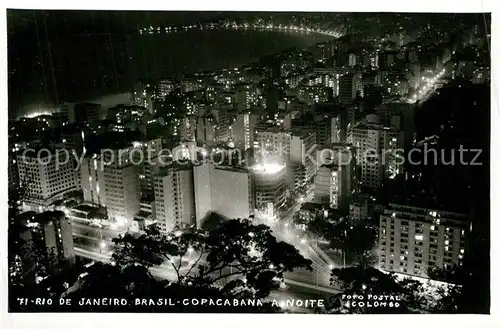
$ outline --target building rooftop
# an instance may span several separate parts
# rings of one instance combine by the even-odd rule
[[[259,173],[268,174],[270,175],[275,174],[279,172],[286,167],[285,166],[285,165],[276,162],[274,163],[261,163],[257,164],[252,167],[251,168],[252,171]]]
[[[79,205],[74,207],[73,210],[76,210],[85,212],[89,212],[95,209],[97,209],[96,208],[86,204],[81,204]]]
[[[34,219],[35,219],[35,221],[41,224],[49,222],[55,219],[64,218],[65,218],[65,213],[61,211],[47,211],[36,215]]]
[[[320,204],[321,203],[305,202],[307,203],[303,203],[301,207],[301,210],[308,211],[313,211],[320,210],[324,209],[324,205]]]

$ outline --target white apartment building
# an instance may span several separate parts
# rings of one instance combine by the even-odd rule
[[[23,155],[19,155],[16,157],[20,184],[24,191],[24,202],[26,207],[34,211],[41,211],[40,206],[47,206],[58,197],[62,195],[64,192],[68,192],[77,188],[77,175],[72,161],[56,163],[56,159],[55,155],[50,155],[46,152],[41,152],[39,157],[35,151],[27,152]]]
[[[194,176],[194,188],[196,211],[196,219],[197,227],[201,227],[205,218],[212,212],[216,213],[228,219],[243,218],[247,218],[253,214],[253,201],[251,176],[248,170],[224,166],[216,166],[210,162],[193,168]]]
[[[111,219],[126,225],[131,225],[134,217],[140,210],[141,184],[139,176],[141,168],[130,163],[129,154],[132,148],[117,150],[113,150],[114,155],[112,157],[108,152],[103,153],[105,161],[96,156],[83,159],[80,168],[80,181],[81,187],[85,201],[106,207],[108,216]]]
[[[171,168],[165,168],[155,177],[154,181],[155,217],[159,228],[162,233],[166,233],[171,231],[176,227],[186,227],[195,224],[196,213],[194,196],[193,177],[193,171],[190,167],[184,168]]]
[[[103,185],[105,197],[103,206],[106,206],[108,217],[122,223],[124,223],[128,226],[131,225],[135,215],[140,211],[140,185],[138,167],[134,165],[129,164],[122,166],[104,166],[103,175]]]
[[[461,266],[463,261],[466,248],[466,238],[471,229],[471,223],[468,216],[456,213],[394,204],[389,204],[380,218],[379,237],[379,265],[381,269],[422,277],[427,277],[428,269],[433,267],[445,268],[454,264]]]
[[[84,201],[92,203],[98,205],[106,205],[106,199],[105,190],[103,189],[104,183],[104,178],[101,161],[95,156],[91,158],[83,158],[80,167],[80,186],[83,192]]]

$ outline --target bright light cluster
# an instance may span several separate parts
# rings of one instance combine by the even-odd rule
[[[252,169],[254,171],[267,174],[275,174],[281,171],[285,166],[281,164],[277,163],[261,163],[253,166]]]
[[[24,115],[24,117],[29,118],[35,118],[39,116],[46,115],[52,115],[52,113],[47,111],[36,111],[38,112],[33,112],[29,114]]]
[[[444,74],[446,70],[442,69],[442,70],[432,78],[423,77],[422,79],[423,85],[419,91],[409,100],[410,103],[414,103],[419,99],[423,98],[434,86],[434,85]]]

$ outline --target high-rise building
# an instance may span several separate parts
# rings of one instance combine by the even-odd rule
[[[92,159],[84,160],[81,167],[81,182],[84,193],[84,199],[101,205],[107,208],[107,213],[109,218],[125,225],[131,225],[135,215],[140,209],[140,199],[141,195],[140,190],[139,167],[131,163],[130,157],[133,147],[128,148],[112,150],[112,152],[102,152],[102,158],[94,157]]]
[[[278,163],[260,163],[255,165],[251,168],[253,179],[253,183],[255,194],[255,206],[257,210],[262,211],[273,217],[283,206],[285,202],[286,192],[286,166]]]
[[[282,131],[279,127],[265,127],[261,128],[257,128],[255,133],[254,148],[259,151],[261,156],[271,155],[279,157],[286,161],[290,159],[290,144],[291,136],[290,132],[286,131]]]
[[[354,150],[350,145],[340,144],[329,144],[318,149],[316,154],[317,158],[316,162],[318,166],[318,170],[315,177],[314,186],[314,196],[315,202],[329,205],[329,207],[340,210],[347,213],[353,192],[356,188],[357,184],[356,160]]]
[[[135,153],[136,156],[134,160],[138,167],[139,178],[140,182],[141,197],[150,200],[153,196],[154,172],[153,167],[159,163],[158,157],[162,151],[163,143],[161,138],[154,138],[141,141],[133,141],[132,144],[135,149],[141,151]]]
[[[34,217],[34,221],[29,220],[24,224],[31,229],[31,239],[34,244],[42,246],[47,251],[49,258],[54,261],[63,261],[71,263],[71,264],[75,262],[75,256],[74,247],[71,224],[69,220],[65,216],[64,212],[58,211],[49,211],[38,214]]]
[[[230,129],[231,131],[231,136],[233,140],[235,147],[245,151],[248,149],[253,147],[254,141],[255,128],[258,120],[258,116],[253,114],[247,113],[241,113],[236,115],[236,118]]]
[[[174,81],[170,80],[161,80],[158,87],[159,91],[159,98],[163,99],[173,91],[176,87],[176,85]]]
[[[155,178],[154,183],[155,217],[158,227],[163,234],[171,231],[176,227],[180,228],[187,227],[196,224],[196,214],[193,179],[193,171],[191,167],[169,167],[161,169]]]
[[[324,204],[330,205],[332,193],[333,193],[333,176],[336,176],[338,167],[334,165],[321,165],[318,170],[315,179],[314,202]]]
[[[103,184],[105,195],[105,205],[108,213],[108,217],[126,225],[131,225],[134,217],[140,210],[140,185],[138,167],[131,164],[124,164],[126,165],[119,166],[105,165],[103,172]]]
[[[265,161],[270,158],[285,162],[292,165],[288,168],[294,170],[302,168],[304,171],[304,180],[306,184],[312,180],[316,172],[317,167],[313,160],[316,153],[316,132],[312,129],[305,127],[297,127],[289,131],[284,131],[276,127],[271,127],[256,131],[256,138],[254,146],[258,151],[258,156]]]
[[[66,192],[68,192],[77,188],[77,174],[74,169],[74,165],[70,158],[67,162],[57,161],[57,157],[47,152],[39,152],[33,151],[18,155],[16,160],[18,167],[19,179],[21,186],[24,190],[24,205],[30,210],[37,211],[41,211],[40,207],[47,206],[57,197]],[[65,157],[61,155],[61,159]]]
[[[73,106],[75,123],[87,123],[92,126],[96,125],[100,120],[102,116],[101,113],[101,105],[94,103],[78,103]],[[72,123],[71,121],[70,119],[70,123]]]
[[[257,91],[248,84],[243,84],[236,87],[236,90],[234,96],[234,101],[236,108],[241,111],[247,111],[257,104],[259,99]]]
[[[463,266],[463,260],[466,250],[466,239],[471,229],[471,222],[467,215],[431,209],[403,205],[389,204],[380,218],[379,239],[379,264],[382,269],[395,272],[421,277],[428,277],[428,271],[432,268],[448,268],[453,265]]]
[[[229,108],[226,106],[220,106],[214,110],[216,112],[218,124],[217,125],[216,134],[216,138],[218,143],[223,142],[228,142],[230,138],[230,129]]]
[[[198,227],[201,227],[205,218],[212,212],[229,219],[242,218],[247,218],[253,214],[254,207],[253,203],[252,182],[249,170],[239,168],[216,166],[210,162],[193,168],[194,176],[194,188],[196,211],[196,222]]]
[[[181,118],[181,123],[179,129],[179,133],[181,141],[194,141],[196,140],[196,136],[197,118],[194,116],[189,116]]]
[[[198,118],[197,127],[197,132],[196,137],[197,141],[203,142],[209,144],[215,144],[217,141],[216,137],[216,133],[217,123],[215,118],[211,114],[207,114]]]
[[[345,129],[342,129],[342,122],[340,114],[334,115],[328,115],[317,115],[314,117],[317,142],[318,145],[324,145],[332,143],[338,143],[345,139]]]
[[[290,162],[293,164],[299,164],[304,166],[305,172],[305,180],[306,184],[312,181],[313,178],[316,173],[317,168],[316,164],[313,159],[315,158],[316,150],[316,132],[312,130],[308,129],[302,129],[298,130],[296,129],[292,132],[290,142]]]
[[[100,161],[97,156],[93,157],[89,157],[83,158],[80,167],[80,186],[83,193],[84,201],[92,203],[98,205],[106,205],[106,195],[104,187],[104,181],[103,168]]]
[[[368,196],[368,195],[360,193],[355,195],[354,195],[350,203],[349,208],[349,215],[352,219],[357,220],[364,220],[368,218],[369,217]]]
[[[349,127],[347,142],[353,145],[357,151],[357,162],[361,168],[361,174],[360,181],[363,186],[371,188],[379,188],[385,178],[393,179],[397,174],[402,173],[403,155],[403,132],[398,129],[378,123],[380,119],[375,115],[368,115],[365,119],[353,127]]]
[[[333,165],[324,165],[319,168],[317,174],[315,178],[314,191],[314,198],[315,202],[328,205],[330,208],[337,209],[339,208],[339,203],[341,188],[341,167],[331,164]]]
[[[152,95],[150,91],[147,89],[150,87],[149,84],[136,83],[133,88],[132,92],[131,93],[131,104],[141,106],[147,108],[150,113],[153,114],[153,106]]]
[[[101,113],[101,105],[94,103],[66,103],[61,104],[60,111],[61,115],[64,119],[71,124],[84,124],[86,123],[93,126],[99,122],[102,116]]]
[[[357,76],[352,74],[347,74],[340,77],[339,82],[339,92],[338,94],[339,98],[339,102],[343,104],[351,104],[356,97],[357,89]]]
[[[305,85],[299,85],[296,89],[297,93],[297,97],[299,101],[303,102],[310,105],[318,103],[323,103],[329,101],[333,94],[333,90],[331,87],[327,87],[322,85],[315,85],[311,86]]]
[[[61,134],[62,141],[64,144],[66,149],[73,155],[73,149],[79,158],[81,156],[85,147],[85,131],[80,127],[76,125],[67,125],[63,130]]]

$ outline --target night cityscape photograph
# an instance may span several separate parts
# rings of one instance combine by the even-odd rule
[[[491,14],[485,13],[284,12],[40,10],[7,9],[8,159],[8,214],[8,308],[10,313],[81,312],[96,313],[270,313],[328,314],[490,314],[490,160]]]

